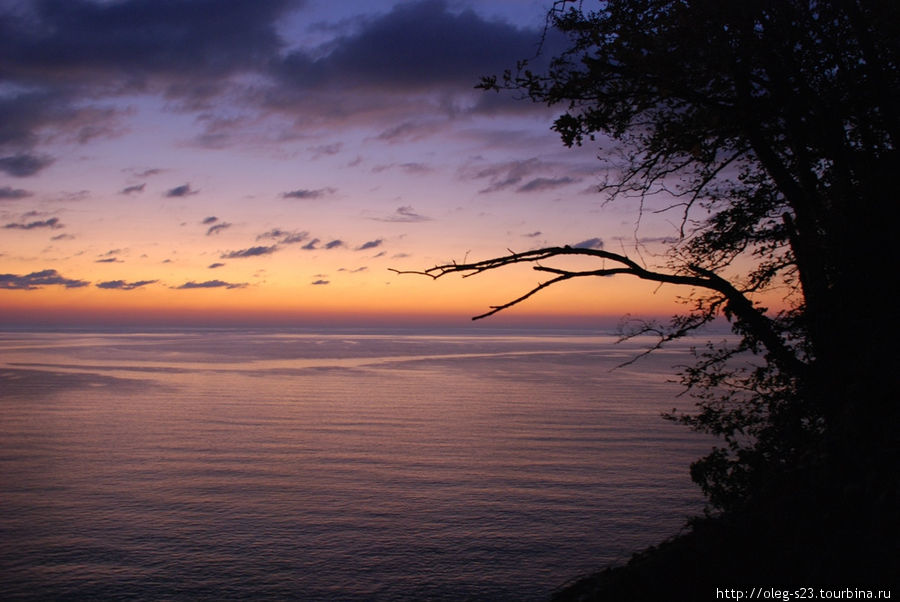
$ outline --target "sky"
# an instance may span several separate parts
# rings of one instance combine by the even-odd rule
[[[0,0],[0,322],[7,324],[152,323],[269,323],[273,324],[459,322],[516,297],[542,280],[528,268],[435,280],[390,270],[421,270],[438,263],[480,259],[547,246],[570,244],[653,255],[653,244],[677,231],[667,220],[639,219],[633,201],[610,202],[596,190],[606,174],[597,156],[610,151],[599,143],[569,150],[549,128],[559,110],[510,95],[474,89],[482,76],[500,73],[526,58],[538,66],[562,41],[543,32],[549,0]],[[491,320],[604,324],[626,315],[668,315],[679,310],[673,299],[682,292],[632,280],[604,278],[563,283]]]

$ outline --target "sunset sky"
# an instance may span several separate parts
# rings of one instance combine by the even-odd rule
[[[482,75],[498,73],[537,53],[549,0],[341,0],[0,0],[0,310],[3,324],[168,322],[179,323],[293,323],[437,320],[461,322],[536,285],[541,276],[527,269],[435,280],[388,271],[421,269],[450,260],[478,259],[550,245],[593,245],[651,259],[657,241],[676,232],[666,216],[638,220],[635,205],[625,200],[606,205],[596,186],[604,178],[601,143],[567,150],[550,127],[555,111],[506,95],[472,89]],[[672,297],[686,292],[620,278],[567,283],[513,310],[507,319],[552,316],[589,323],[632,314],[669,314],[679,310]],[[548,37],[543,54],[559,47],[559,39]]]

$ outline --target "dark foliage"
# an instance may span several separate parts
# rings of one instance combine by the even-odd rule
[[[489,314],[519,302],[547,286],[573,277],[622,274],[692,287],[689,311],[666,324],[634,323],[625,335],[657,333],[661,344],[687,334],[721,314],[730,320],[740,343],[697,350],[697,362],[683,371],[683,382],[698,399],[697,413],[669,416],[697,430],[720,436],[724,444],[692,466],[692,475],[708,496],[711,509],[732,517],[803,516],[806,535],[817,528],[836,535],[833,544],[849,551],[826,564],[847,563],[851,542],[866,541],[896,563],[898,483],[896,332],[896,246],[893,240],[900,169],[900,3],[874,0],[611,0],[584,2],[556,1],[547,25],[568,35],[569,46],[544,73],[530,71],[526,62],[500,77],[486,77],[480,86],[488,90],[515,90],[533,100],[563,109],[554,126],[565,145],[602,144],[610,178],[602,188],[614,198],[638,198],[641,211],[649,198],[668,194],[681,223],[681,238],[671,245],[666,263],[650,269],[621,254],[559,246],[475,263],[440,265],[424,272],[436,278],[452,271],[471,275],[513,263],[529,262],[554,277],[515,301],[494,308]],[[599,270],[572,270],[547,264],[574,254],[591,256],[606,262]],[[781,290],[788,308],[774,313],[758,304],[759,294]],[[767,531],[800,532],[785,518]]]

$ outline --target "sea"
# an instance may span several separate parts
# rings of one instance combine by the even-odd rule
[[[602,332],[529,331],[307,330],[194,329],[174,331],[0,332],[0,597],[5,600],[541,600],[579,576],[627,561],[634,552],[674,535],[703,510],[703,498],[689,476],[689,465],[715,443],[661,417],[664,411],[693,407],[672,375],[690,359],[686,345],[660,350],[629,364],[652,342],[638,339],[622,343]]]

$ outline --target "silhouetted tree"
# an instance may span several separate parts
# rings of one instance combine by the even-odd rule
[[[665,325],[640,323],[630,334],[654,332],[662,343],[681,337],[722,314],[740,337],[738,345],[707,347],[681,376],[698,398],[698,413],[671,417],[723,438],[725,445],[693,465],[692,473],[715,508],[737,513],[786,495],[799,508],[824,505],[816,520],[857,510],[881,525],[862,530],[870,540],[875,532],[896,533],[898,444],[897,421],[895,246],[897,178],[900,173],[900,2],[869,0],[611,0],[584,2],[556,1],[547,24],[567,36],[568,46],[545,72],[532,72],[525,62],[502,76],[484,78],[483,89],[519,91],[535,102],[563,108],[553,127],[568,146],[607,141],[610,179],[600,188],[618,198],[669,195],[680,220],[680,238],[670,246],[665,264],[652,269],[624,255],[597,250],[555,246],[476,262],[441,264],[423,272],[436,278],[453,272],[471,275],[522,262],[551,277],[528,293],[479,317],[484,317],[522,301],[548,286],[578,277],[624,275],[692,287],[691,309]],[[760,293],[783,289],[788,309],[772,313],[754,302]],[[572,269],[553,264],[574,255],[598,259],[598,269]],[[744,370],[733,367],[735,354],[752,352],[765,360]]]

